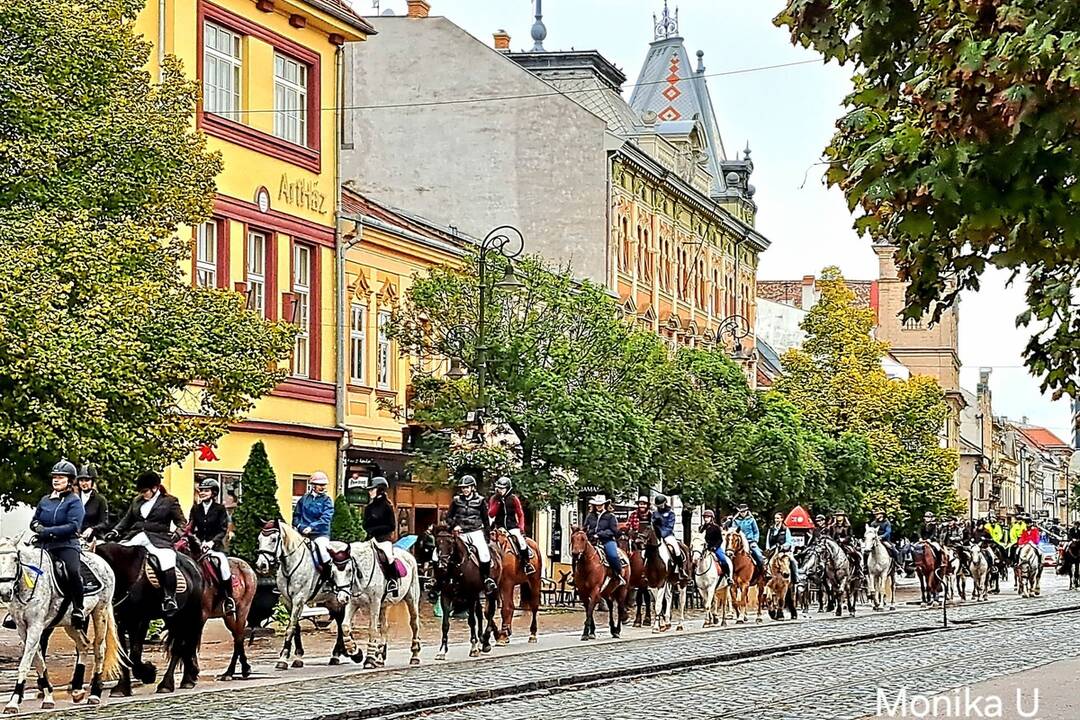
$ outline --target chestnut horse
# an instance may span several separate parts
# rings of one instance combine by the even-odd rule
[[[630,570],[628,561],[623,563],[622,576],[626,583],[619,585],[610,578],[608,567],[603,564],[602,553],[588,538],[583,529],[575,528],[570,539],[570,545],[574,583],[585,612],[585,616],[582,641],[596,639],[596,628],[594,618],[594,611],[598,601],[605,600],[609,614],[609,626],[612,638],[619,638],[628,595]]]
[[[224,599],[218,592],[218,569],[213,566],[209,556],[203,553],[196,554],[197,542],[192,536],[186,535],[176,545],[177,551],[186,554],[198,563],[204,579],[202,610],[204,620],[222,618],[233,639],[233,652],[228,668],[217,680],[228,681],[233,679],[239,660],[242,678],[249,678],[251,670],[244,647],[248,617],[257,588],[257,578],[251,566],[243,560],[233,557],[228,558],[231,571],[231,581],[235,612],[226,614],[223,607]]]
[[[748,617],[746,607],[749,602],[750,587],[757,587],[757,613],[756,622],[761,624],[765,590],[764,573],[759,570],[752,557],[748,540],[738,527],[734,527],[724,532],[724,542],[725,552],[732,564],[733,572],[731,592],[736,624],[747,623]]]
[[[944,571],[949,565],[943,549],[941,562],[928,540],[911,545],[911,549],[917,575],[919,579],[923,606],[935,604],[939,601],[944,583]]]
[[[496,643],[502,645],[508,644],[512,633],[512,622],[515,609],[514,592],[516,588],[520,588],[520,602],[523,610],[531,613],[531,621],[529,643],[537,643],[537,620],[540,601],[541,581],[543,566],[542,555],[538,546],[532,539],[527,538],[526,542],[532,554],[531,563],[535,572],[527,575],[519,565],[519,559],[517,547],[506,531],[501,529],[494,532],[495,542],[502,552],[502,570],[499,582],[502,628],[496,632]]]
[[[646,580],[643,543],[640,534],[635,534],[632,544],[626,535],[620,535],[618,546],[628,557],[630,570],[629,593],[633,593],[636,610],[633,628],[642,627],[643,622],[647,626],[652,624],[653,607],[651,593]]]
[[[767,567],[771,577],[766,586],[765,597],[769,615],[772,619],[780,621],[784,620],[784,613],[786,609],[792,620],[797,619],[797,611],[795,601],[795,585],[792,573],[795,563],[792,553],[784,551],[776,551],[767,560]]]

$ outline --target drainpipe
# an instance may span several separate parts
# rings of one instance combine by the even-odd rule
[[[337,389],[335,395],[336,427],[343,432],[339,445],[336,466],[335,488],[338,494],[343,494],[345,473],[345,452],[348,435],[346,423],[346,404],[347,391],[344,332],[345,326],[345,258],[348,247],[357,242],[362,231],[358,228],[356,237],[346,243],[341,229],[342,205],[342,196],[340,180],[341,126],[343,115],[341,99],[343,95],[343,49],[340,45],[335,52],[335,63],[337,98],[335,114],[334,148],[335,156],[333,175],[335,198],[335,283],[336,329],[335,344]]]
[[[163,66],[165,54],[166,20],[165,16],[166,12],[166,0],[158,0],[158,41],[157,45],[158,75],[158,83],[163,82]]]

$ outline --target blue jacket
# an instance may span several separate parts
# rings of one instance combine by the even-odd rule
[[[302,533],[307,527],[311,529],[311,537],[330,536],[332,518],[334,513],[334,504],[332,498],[327,494],[316,496],[310,492],[301,497],[296,506],[293,516],[293,525]]]
[[[586,517],[585,526],[586,533],[589,538],[597,542],[604,543],[610,541],[615,540],[618,535],[618,521],[614,514],[606,510],[599,514],[595,514],[591,513]]]
[[[739,528],[748,541],[755,544],[759,542],[760,536],[758,524],[751,514],[746,517],[742,518],[736,516],[733,520],[734,524]]]
[[[878,536],[883,540],[890,541],[892,531],[891,524],[887,519],[880,522],[874,520],[871,524],[872,527],[876,528]]]
[[[672,536],[674,533],[676,519],[673,511],[669,508],[662,511],[658,510],[654,511],[652,517],[652,525],[658,537],[661,539]]]
[[[82,526],[85,510],[80,498],[76,493],[68,492],[57,498],[47,495],[40,500],[36,508],[32,522],[40,523],[41,527],[37,534],[42,542],[42,546],[48,549],[70,548],[79,549],[78,534]]]

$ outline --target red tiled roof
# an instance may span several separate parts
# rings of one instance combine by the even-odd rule
[[[789,281],[785,280],[757,280],[757,297],[760,298],[809,310],[809,308],[802,308],[802,292],[804,281],[800,280]],[[873,290],[874,281],[864,280],[848,280],[844,283],[853,291],[856,297],[856,304],[861,307],[874,307]],[[815,278],[815,288],[817,283]]]
[[[1069,445],[1056,436],[1055,434],[1046,428],[1034,426],[1024,426],[1018,428],[1029,440],[1045,449],[1052,449],[1069,448]]]

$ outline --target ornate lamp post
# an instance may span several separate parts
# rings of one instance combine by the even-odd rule
[[[729,338],[733,347],[731,358],[738,362],[751,360],[753,356],[742,347],[742,340],[751,334],[751,327],[747,318],[739,314],[734,314],[723,319],[718,326],[715,337],[717,344],[723,345]]]
[[[480,244],[478,276],[479,281],[477,326],[458,325],[448,330],[447,339],[459,349],[456,357],[452,358],[447,377],[457,380],[464,377],[466,360],[463,356],[469,339],[473,341],[475,352],[474,366],[477,373],[477,398],[478,412],[486,408],[487,346],[487,319],[486,315],[488,296],[487,278],[489,253],[497,253],[506,260],[506,268],[501,279],[492,284],[492,288],[515,293],[525,287],[515,274],[512,261],[521,255],[524,249],[523,234],[516,227],[505,225],[491,230]]]

